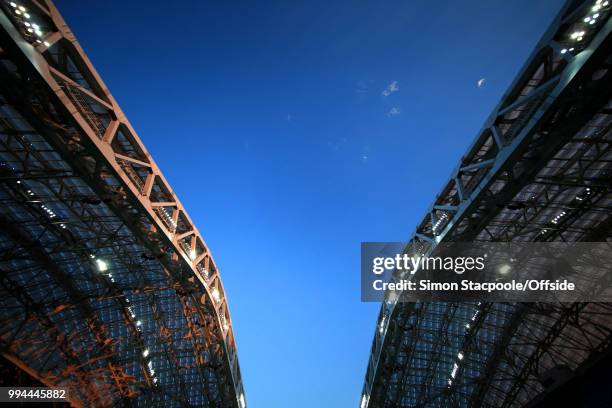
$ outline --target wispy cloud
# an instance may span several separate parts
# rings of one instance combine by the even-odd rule
[[[399,90],[399,82],[397,81],[393,81],[387,86],[385,90],[383,90],[382,95],[386,97],[390,95],[395,92],[398,92]]]
[[[289,123],[290,122],[293,120],[293,116],[290,114],[288,114],[286,119]]]
[[[388,112],[387,112],[386,116],[389,117],[395,116],[400,114],[401,112],[399,108],[398,107],[394,107]]]

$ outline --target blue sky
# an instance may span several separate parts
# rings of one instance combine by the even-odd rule
[[[220,269],[229,300],[249,407],[357,407],[374,331],[379,304],[359,302],[359,242],[406,240],[561,5],[562,0],[412,1],[270,1],[230,2],[188,1],[100,1],[56,0],[58,7],[210,246]],[[486,77],[484,87],[476,83]]]

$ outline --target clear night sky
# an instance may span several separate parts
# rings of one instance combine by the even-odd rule
[[[229,299],[248,404],[251,408],[358,407],[379,304],[359,302],[359,242],[407,240],[450,173],[562,4],[562,0],[402,1],[195,1],[55,0],[59,8],[206,240],[218,264]],[[476,85],[484,77],[484,87]]]

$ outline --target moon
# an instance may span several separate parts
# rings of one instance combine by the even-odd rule
[[[482,78],[477,82],[478,88],[482,88],[484,86],[486,79],[484,78]]]

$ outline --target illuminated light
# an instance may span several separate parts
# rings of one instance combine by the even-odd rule
[[[10,5],[15,8],[17,7],[17,4],[14,2],[10,2]]]
[[[380,322],[379,327],[379,332],[382,334],[384,330],[385,324],[385,317],[383,317]]]
[[[34,31],[32,28],[28,28],[27,31],[31,33]]]
[[[599,17],[599,13],[597,13],[593,15],[593,19],[595,19]]]
[[[457,373],[459,366],[455,363],[453,367],[453,369],[451,373],[451,377],[454,379]]]
[[[36,28],[35,33],[36,35],[40,37],[41,36],[44,34],[39,30],[37,29]]]
[[[32,27],[37,30],[41,28],[40,27],[38,24],[32,23]]]
[[[568,50],[566,49],[562,49],[561,52],[561,54],[565,54]]]
[[[96,261],[99,271],[103,272],[107,270],[108,270],[108,266],[106,262],[100,259],[97,259]]]
[[[215,301],[218,302],[220,299],[220,293],[218,289],[216,288],[214,288],[212,292],[212,296]]]
[[[573,39],[575,39],[584,36],[585,32],[583,31],[577,31],[573,33],[572,33],[570,37]]]
[[[452,386],[452,381],[450,378],[448,381],[448,385],[451,386]]]
[[[574,50],[573,46],[572,48],[569,49],[570,52],[573,52]]]
[[[19,10],[24,11],[26,11],[26,8],[23,6],[19,6]]]
[[[591,25],[595,24],[596,20],[591,20],[589,24]]]
[[[591,19],[591,17],[587,17],[582,21],[587,22],[589,22]]]
[[[157,384],[158,379],[155,377],[153,379],[153,383],[156,384]]]
[[[18,179],[17,184],[21,184],[21,181],[19,180]]]
[[[149,354],[149,350],[147,349],[145,349],[142,354],[144,356],[142,357],[147,357]]]
[[[28,19],[30,18],[30,14],[26,13],[24,13],[24,17]]]
[[[608,6],[609,2],[607,1],[606,0],[603,4],[603,6],[606,6],[604,7]]]
[[[469,328],[471,327],[469,323],[465,325],[466,330],[467,329],[471,329]]]
[[[579,42],[580,41],[582,41],[583,37],[579,37],[575,40]]]
[[[463,353],[459,352],[457,356],[459,360],[463,360],[464,356]]]
[[[48,47],[50,44],[46,41],[45,40],[43,44]]]
[[[592,11],[595,12],[599,11],[601,9],[601,5],[597,4],[596,5],[592,7]]]
[[[142,325],[142,322],[139,320],[136,321],[136,326],[139,327]]]
[[[32,26],[31,25],[29,22],[25,22],[24,25],[28,27]]]
[[[15,9],[15,13],[18,15],[21,15],[21,11],[18,9],[16,11]]]

